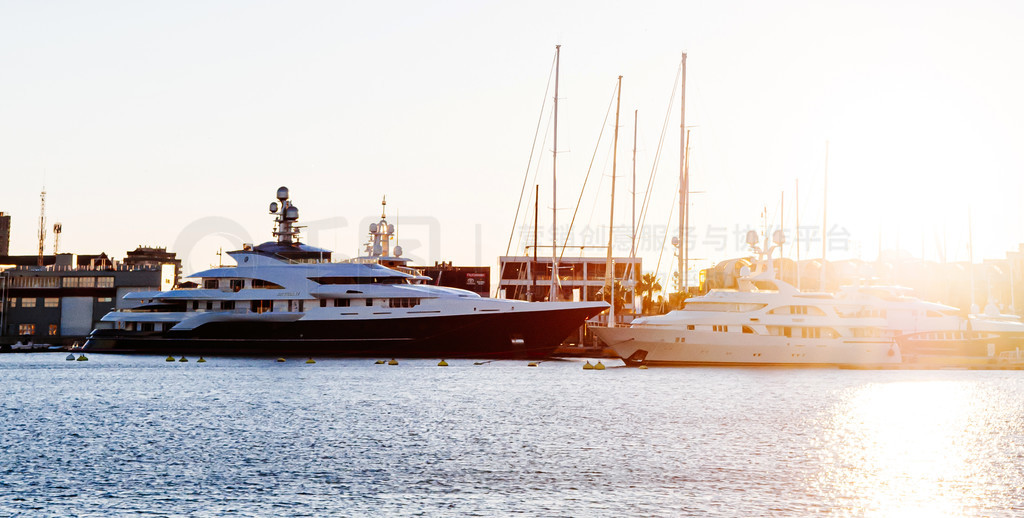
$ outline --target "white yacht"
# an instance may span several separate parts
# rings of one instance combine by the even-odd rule
[[[900,349],[886,331],[886,319],[865,314],[863,307],[837,298],[831,294],[801,292],[791,285],[775,277],[770,259],[772,251],[782,242],[781,234],[776,236],[776,245],[770,247],[765,242],[764,251],[757,245],[757,235],[748,235],[748,242],[758,254],[754,272],[744,272],[738,290],[715,290],[705,295],[688,299],[683,308],[666,314],[635,319],[628,327],[591,327],[592,331],[628,365],[732,365],[881,366],[901,363]]]
[[[386,249],[394,228],[383,221],[371,226],[371,256],[343,263],[332,263],[330,251],[299,243],[298,208],[289,200],[288,189],[281,187],[269,211],[276,216],[275,240],[228,253],[238,265],[217,267],[195,274],[196,288],[126,294],[137,306],[106,314],[83,346],[86,351],[119,353],[342,356],[462,358],[545,358],[587,319],[609,308],[605,302],[532,302],[485,298],[467,290],[427,285],[424,278],[398,268],[405,262],[398,247]]]
[[[1001,314],[995,304],[989,302],[984,313],[972,313],[963,318],[953,307],[944,312],[946,316],[941,319],[930,312],[930,318],[918,319],[914,329],[905,329],[895,338],[904,352],[904,363],[910,365],[944,367],[975,367],[998,366],[1008,363],[1017,363],[1024,358],[1024,324],[1017,315]]]

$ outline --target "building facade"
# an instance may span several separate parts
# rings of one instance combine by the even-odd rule
[[[499,261],[499,297],[519,300],[550,301],[552,262],[552,257],[538,257],[536,263],[531,256],[500,256]],[[603,291],[606,285],[607,257],[571,257],[560,259],[558,263],[558,281],[559,287],[558,300],[573,301],[591,301],[606,300]],[[630,288],[634,281],[642,278],[642,258],[613,257],[616,297],[622,310],[617,315],[617,320],[625,321],[632,318],[635,306]]]
[[[170,265],[137,268],[124,265],[117,265],[103,270],[86,267],[54,266],[42,268],[13,268],[0,272],[0,297],[2,301],[0,316],[0,342],[7,344],[31,340],[35,343],[66,344],[81,340],[88,335],[102,316],[114,309],[124,307],[123,296],[129,292],[142,291],[154,291],[173,285],[174,267]]]

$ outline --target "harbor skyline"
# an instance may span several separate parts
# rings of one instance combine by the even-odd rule
[[[687,51],[687,125],[691,127],[692,223],[696,231],[759,224],[765,207],[772,225],[794,226],[794,181],[800,180],[800,226],[820,226],[826,140],[829,147],[829,222],[848,231],[850,249],[829,251],[830,258],[873,258],[882,249],[900,248],[936,261],[943,247],[949,260],[968,260],[967,213],[974,222],[974,258],[1001,257],[1024,239],[1021,209],[1023,154],[1013,143],[1021,137],[1023,72],[1009,65],[1024,42],[1014,29],[1024,18],[1021,7],[1007,2],[847,6],[838,2],[718,5],[646,1],[631,7],[627,17],[613,4],[420,5],[375,6],[310,2],[287,6],[237,2],[159,7],[113,2],[97,6],[6,4],[0,8],[0,56],[10,79],[0,86],[0,164],[5,180],[0,209],[13,216],[11,253],[36,252],[40,190],[47,189],[47,220],[63,222],[62,250],[117,253],[145,243],[173,247],[188,224],[212,217],[232,219],[258,243],[267,240],[272,220],[257,214],[267,191],[287,183],[300,198],[306,222],[328,221],[313,243],[353,257],[364,239],[363,218],[375,218],[383,195],[404,247],[403,220],[434,218],[440,231],[437,256],[405,246],[426,259],[492,265],[505,252],[538,118],[544,135],[550,109],[540,114],[554,46],[562,44],[559,145],[559,222],[569,220],[601,128],[617,74],[623,75],[623,141],[632,140],[632,110],[638,110],[637,190],[650,174],[662,123],[670,117],[647,226],[675,227],[668,220],[678,177],[678,121],[668,107],[680,52]],[[591,185],[585,193],[581,228],[598,229],[607,218],[611,147],[604,141],[598,149]],[[550,217],[550,128],[546,142],[537,145],[528,188],[540,184],[542,228]],[[617,226],[629,226],[630,144],[619,143]],[[187,274],[209,265],[229,240],[212,234],[196,245]],[[697,242],[695,269],[735,255],[731,246],[719,256],[703,257],[716,247]],[[647,264],[657,264],[657,247],[641,251]],[[669,244],[661,264],[673,262]],[[813,247],[802,258],[820,256]]]

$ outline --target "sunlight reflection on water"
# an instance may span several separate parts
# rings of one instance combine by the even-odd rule
[[[976,381],[913,381],[908,382],[874,383],[849,389],[837,402],[827,422],[822,423],[820,448],[822,469],[815,483],[816,489],[841,505],[836,510],[871,516],[911,516],[934,517],[988,514],[983,509],[1010,509],[1014,502],[1019,503],[1024,479],[1018,462],[1022,454],[1020,413],[1022,406],[1019,393],[1002,390],[996,384]]]

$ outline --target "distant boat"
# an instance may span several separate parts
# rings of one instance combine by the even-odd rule
[[[608,308],[604,302],[531,302],[484,298],[470,291],[420,284],[422,278],[385,265],[399,266],[400,249],[385,250],[394,228],[385,222],[371,226],[372,243],[369,257],[347,263],[331,263],[331,251],[299,243],[298,209],[289,199],[288,188],[281,187],[269,211],[275,215],[277,240],[228,252],[238,265],[217,267],[191,276],[198,279],[197,288],[127,294],[124,298],[138,305],[106,314],[83,347],[88,352],[221,355],[270,355],[462,358],[546,358],[570,334],[591,317]]]
[[[759,255],[754,270],[740,278],[740,290],[715,290],[705,295],[687,299],[683,308],[666,314],[635,319],[629,326],[607,327],[592,326],[591,330],[628,365],[778,365],[879,367],[899,364],[901,360],[900,348],[885,331],[887,323],[883,318],[867,316],[830,293],[805,293],[775,277],[770,258],[775,247],[758,248],[756,233],[750,233],[748,241]],[[781,244],[780,234],[776,239],[776,245]]]

